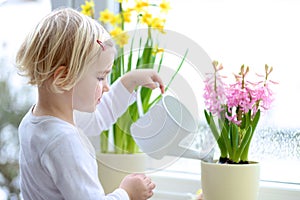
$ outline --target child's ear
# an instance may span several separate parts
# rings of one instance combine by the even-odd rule
[[[54,75],[53,76],[54,80],[62,78],[66,78],[68,71],[67,67],[65,66],[60,66],[54,71]]]
[[[68,72],[68,68],[65,66],[60,66],[54,71],[53,78],[53,83],[54,87],[57,87],[61,89],[65,87],[68,83],[68,79],[67,81],[66,79]]]

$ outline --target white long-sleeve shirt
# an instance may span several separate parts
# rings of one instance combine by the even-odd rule
[[[130,94],[118,79],[112,86],[109,92],[102,96],[101,102],[94,113],[90,113],[74,112],[76,126],[53,116],[34,116],[32,113],[32,107],[24,117],[19,127],[20,153],[20,173],[21,179],[20,183],[21,191],[24,200],[69,200],[130,200],[125,190],[119,188],[110,194],[105,196],[103,189],[99,181],[97,164],[94,150],[86,135],[98,135],[116,121],[118,117],[122,115],[130,104],[134,102],[134,94]]]

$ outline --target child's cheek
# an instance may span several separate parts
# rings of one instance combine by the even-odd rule
[[[102,88],[101,90],[102,86],[102,82],[100,82],[97,86],[95,92],[95,101],[97,104],[100,103],[101,93],[102,95]]]

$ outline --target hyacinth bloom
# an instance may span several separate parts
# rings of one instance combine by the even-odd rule
[[[203,95],[206,107],[205,114],[206,119],[220,148],[221,154],[220,162],[231,163],[248,163],[248,151],[253,134],[260,117],[260,112],[270,109],[270,106],[273,101],[273,93],[270,87],[270,83],[276,83],[267,79],[274,68],[265,65],[265,76],[258,76],[259,78],[263,78],[263,80],[255,83],[247,80],[247,76],[249,72],[249,67],[241,66],[240,71],[235,77],[236,82],[232,84],[226,84],[224,80],[227,77],[220,75],[220,71],[224,68],[216,62],[213,62],[214,73],[208,75],[206,81],[205,79],[204,95]],[[218,117],[218,123],[215,124],[214,117]]]
[[[207,109],[214,115],[216,115],[220,118],[221,111],[225,110],[224,109],[223,105],[225,104],[226,95],[224,86],[225,84],[222,79],[222,77],[218,72],[223,69],[222,65],[217,65],[217,63],[214,63],[214,67],[215,73],[211,73],[207,74],[207,78],[204,80],[205,86],[204,91],[204,95],[203,95]]]

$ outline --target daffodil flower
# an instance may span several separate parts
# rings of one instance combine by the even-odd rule
[[[109,23],[114,20],[114,13],[109,10],[110,9],[105,9],[104,11],[100,12],[99,22],[100,21],[105,23]]]
[[[81,5],[81,13],[90,17],[94,18],[94,7],[95,5],[93,0],[89,1],[85,1],[85,4]]]
[[[111,34],[111,35],[115,41],[121,48],[128,43],[129,37],[129,35],[120,28],[118,27],[117,27],[109,33]]]
[[[168,13],[168,12],[170,9],[170,3],[164,0],[162,1],[163,2],[159,4],[159,6],[161,10],[161,12]]]

